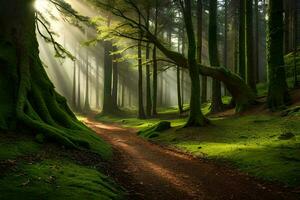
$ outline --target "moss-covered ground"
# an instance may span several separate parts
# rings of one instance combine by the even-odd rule
[[[72,200],[93,199],[122,199],[124,194],[123,189],[113,182],[108,176],[104,175],[105,167],[105,160],[110,153],[108,152],[103,158],[101,155],[81,150],[72,150],[63,148],[53,144],[38,144],[33,137],[23,135],[14,133],[0,133],[0,199],[6,200],[48,199],[53,200],[68,199]],[[107,147],[105,147],[101,152],[107,151]]]
[[[284,117],[277,115],[255,115],[241,116],[219,117],[209,117],[212,123],[209,127],[195,128],[182,128],[186,120],[184,117],[180,118],[173,117],[173,118],[164,116],[153,119],[140,120],[133,117],[115,117],[109,116],[97,118],[103,122],[114,122],[122,124],[125,127],[135,128],[141,131],[139,135],[155,142],[204,158],[220,162],[225,162],[242,171],[259,178],[282,183],[291,186],[300,186],[300,114],[296,113],[290,116]],[[172,128],[159,134],[155,133],[153,138],[149,132],[149,128],[163,120],[168,120],[171,124]],[[172,113],[176,116],[177,109],[171,108],[160,113]],[[203,106],[203,110],[206,114],[209,110],[209,104]]]

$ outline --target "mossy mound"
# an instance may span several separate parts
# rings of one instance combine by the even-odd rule
[[[27,135],[12,133],[8,134],[0,132],[0,199],[21,199],[25,200],[40,199],[70,199],[74,200],[89,199],[99,199],[103,200],[116,199],[124,199],[126,195],[123,188],[117,185],[109,176],[105,175],[104,162],[98,154],[85,151],[66,149],[53,144],[42,145],[34,142],[35,138]]]
[[[168,121],[162,121],[153,126],[149,128],[147,128],[138,132],[137,134],[143,137],[148,138],[153,138],[158,137],[160,133],[167,130],[171,128],[171,123]]]

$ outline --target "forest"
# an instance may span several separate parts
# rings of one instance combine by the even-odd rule
[[[230,200],[300,200],[300,0],[9,0],[0,0],[0,200],[38,200],[42,199],[57,200],[104,200],[108,199],[151,200]]]

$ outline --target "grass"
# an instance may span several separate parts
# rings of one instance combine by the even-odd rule
[[[44,145],[36,143],[33,138],[11,133],[0,133],[0,199],[8,199],[12,200],[17,199],[29,200],[34,199],[68,199],[72,200],[91,199],[122,199],[124,194],[123,190],[108,177],[101,172],[101,168],[92,163],[84,164],[69,155],[70,152],[61,148],[51,145]]]
[[[223,118],[210,118],[212,125],[207,127],[199,128],[182,128],[186,120],[185,118],[177,119],[172,118],[169,120],[173,128],[167,131],[159,133],[156,137],[146,138],[148,139],[168,146],[177,148],[182,151],[198,156],[222,162],[224,161],[245,172],[265,180],[276,181],[291,186],[300,186],[300,116],[296,115],[285,117],[261,115],[254,115],[250,116],[246,116]],[[105,117],[98,120],[121,123],[124,126],[144,130],[156,124],[162,120],[166,120],[166,118],[162,118],[143,120],[132,118]],[[295,137],[285,140],[279,139],[283,133],[293,133]],[[206,105],[202,110],[209,110],[209,105]],[[142,132],[140,136],[146,136]]]

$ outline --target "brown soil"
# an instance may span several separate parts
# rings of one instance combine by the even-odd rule
[[[94,130],[100,136],[112,145],[115,151],[114,158],[111,162],[111,175],[122,185],[129,191],[129,199],[164,200],[191,200],[222,199],[227,200],[231,199],[242,200],[260,200],[299,199],[299,191],[292,191],[292,189],[269,183],[263,183],[242,173],[206,160],[201,160],[184,154],[169,150],[148,142],[137,136],[134,130],[121,128],[116,125],[110,125],[104,124],[90,120],[86,120],[86,124]]]

